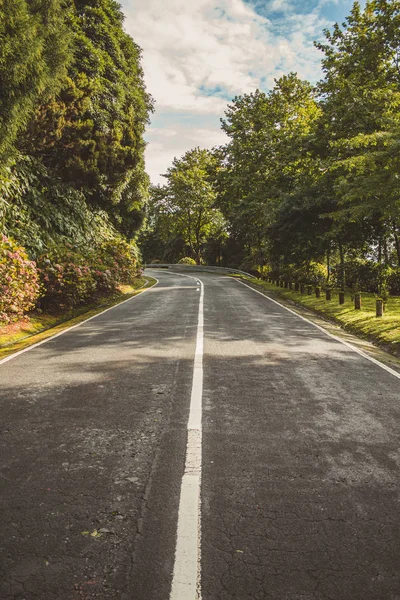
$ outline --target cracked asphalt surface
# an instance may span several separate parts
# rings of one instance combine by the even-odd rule
[[[400,600],[400,380],[302,320],[231,279],[204,273],[198,275],[205,285],[202,511],[202,600]],[[158,270],[159,286],[0,366],[0,600],[169,600],[180,488],[184,466],[199,296],[194,280]]]

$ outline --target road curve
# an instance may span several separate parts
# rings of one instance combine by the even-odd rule
[[[201,600],[400,600],[400,519],[399,514],[400,468],[400,380],[282,307],[228,277],[201,273],[197,277],[204,283],[203,438],[201,486]],[[0,600],[170,600],[180,492],[184,469],[199,308],[199,287],[192,278],[159,270],[157,287],[70,331],[0,365]]]

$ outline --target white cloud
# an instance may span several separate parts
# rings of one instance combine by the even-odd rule
[[[301,77],[314,80],[319,68],[319,56],[311,42],[313,36],[318,35],[326,24],[315,11],[305,15],[297,15],[289,0],[273,0],[265,17],[258,14],[252,6],[240,0],[121,0],[126,16],[125,28],[143,49],[143,65],[147,87],[156,102],[156,114],[154,126],[148,131],[147,167],[153,182],[160,181],[158,173],[165,172],[172,158],[197,145],[211,146],[225,139],[220,129],[218,118],[222,116],[229,98],[261,88],[273,86],[273,78],[290,71],[297,71]],[[164,125],[159,124],[164,112],[175,112],[180,115],[193,115],[197,125],[187,119],[177,119],[167,127],[168,133],[163,133]],[[284,22],[278,23],[273,20],[275,10],[285,13]],[[198,119],[202,114],[208,126],[199,126]]]
[[[215,0],[199,0],[183,3],[178,0],[165,0],[161,6],[159,0],[125,0],[127,18],[125,27],[144,50],[143,62],[148,88],[157,100],[158,110],[170,107],[214,115],[221,107],[198,91],[201,86],[220,86],[233,94],[250,90],[257,86],[258,77],[249,75],[267,52],[269,60],[273,58],[274,50],[272,46],[268,49],[268,33],[264,27],[269,25],[269,20],[260,17],[240,0],[222,0],[217,11]]]
[[[202,148],[211,148],[226,142],[226,136],[218,126],[218,119],[211,119],[211,122],[207,122],[205,127],[195,127],[182,123],[178,119],[165,129],[150,129],[146,137],[149,143],[149,150],[151,150],[147,157],[147,167],[153,183],[164,183],[163,175],[171,164],[174,158],[178,158],[184,154],[187,150],[198,146]]]

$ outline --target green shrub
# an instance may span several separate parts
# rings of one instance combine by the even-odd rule
[[[178,264],[195,265],[196,265],[196,261],[193,258],[189,257],[182,257],[178,262]]]
[[[327,273],[327,269],[326,265],[319,263],[315,262],[311,262],[304,267],[305,276],[305,280],[308,284],[317,285],[322,285],[326,281]]]
[[[29,260],[24,248],[18,246],[15,241],[3,235],[0,240],[0,322],[9,323],[20,318],[33,307],[40,294],[40,288],[37,270],[34,262]]]
[[[296,282],[319,286],[325,282],[327,274],[327,268],[323,264],[311,261],[312,262],[305,263],[301,265],[287,265],[282,268],[281,273],[286,279]]]
[[[363,291],[379,294],[382,285],[386,285],[391,295],[400,295],[400,269],[374,261],[366,259],[353,259],[345,262],[345,274],[346,286],[353,290],[357,288]],[[338,278],[340,271],[339,265],[335,265],[331,282],[335,285],[339,285]]]
[[[122,284],[130,284],[138,276],[140,267],[140,259],[138,247],[133,243],[129,243],[121,239],[114,239],[107,242],[101,246],[94,261],[94,265],[97,271],[105,272],[109,270],[108,277],[114,281],[115,285]]]

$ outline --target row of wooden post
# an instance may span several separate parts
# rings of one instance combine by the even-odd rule
[[[305,283],[294,282],[294,291],[300,291],[301,294],[304,294],[307,287],[307,294],[312,295],[313,286],[304,284]],[[280,279],[272,280],[274,279],[269,279],[269,283],[275,283],[279,287],[293,290],[293,282]],[[384,310],[384,303],[382,299],[376,299],[376,317],[382,317]],[[361,292],[354,293],[354,306],[355,310],[361,310]],[[325,288],[325,296],[327,301],[331,301],[332,297],[332,292],[331,288]],[[345,291],[339,291],[339,304],[344,304],[345,300]],[[316,297],[320,299],[321,293],[321,288],[315,285],[314,289]]]

